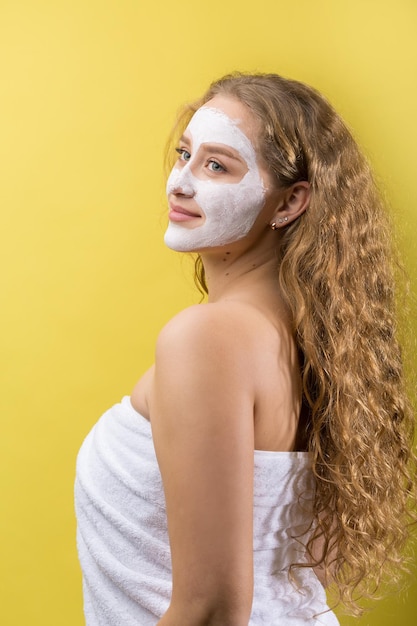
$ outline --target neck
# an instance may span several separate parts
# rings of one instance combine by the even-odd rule
[[[212,303],[224,300],[239,300],[251,303],[261,303],[261,301],[279,298],[278,275],[278,265],[275,239],[274,248],[259,250],[258,246],[240,251],[237,245],[225,246],[221,249],[204,251],[201,255],[205,271],[205,276],[209,292],[208,301]]]

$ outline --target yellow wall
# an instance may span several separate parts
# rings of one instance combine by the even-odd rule
[[[193,290],[190,265],[163,247],[162,238],[165,223],[161,157],[166,136],[179,104],[198,95],[212,79],[234,69],[274,71],[309,82],[325,92],[355,130],[356,135],[373,160],[395,210],[400,239],[416,291],[417,265],[414,239],[417,231],[415,148],[417,144],[416,32],[417,4],[414,0],[298,0],[294,2],[275,0],[204,2],[193,0],[0,0],[0,225],[2,345],[1,442],[2,483],[0,530],[2,544],[1,621],[6,626],[76,626],[82,624],[80,577],[75,550],[72,493],[75,457],[81,441],[101,413],[130,390],[141,373],[152,362],[154,341],[161,326],[177,310],[198,299]],[[371,615],[355,623],[383,626],[389,624],[416,625],[416,584],[411,592],[383,603]]]

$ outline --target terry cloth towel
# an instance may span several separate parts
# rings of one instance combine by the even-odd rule
[[[171,593],[171,562],[163,487],[153,444],[150,422],[133,409],[128,396],[107,411],[88,435],[78,455],[75,494],[76,513],[78,522],[77,543],[83,575],[84,607],[87,626],[155,626],[168,607]],[[310,523],[314,483],[308,454],[299,452],[276,452],[254,451],[254,597],[249,626],[337,626],[338,622],[334,614],[328,609],[324,590],[311,568],[297,568],[293,570],[291,583],[288,576],[288,565],[303,561],[304,551],[300,536]]]

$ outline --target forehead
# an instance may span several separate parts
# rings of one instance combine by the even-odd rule
[[[239,152],[246,161],[252,161],[255,155],[253,145],[241,128],[242,119],[228,116],[222,109],[210,106],[211,102],[197,110],[190,122],[186,130],[186,134],[189,134],[193,144],[193,149],[197,150],[200,145],[206,143],[212,143],[225,145],[233,148]]]

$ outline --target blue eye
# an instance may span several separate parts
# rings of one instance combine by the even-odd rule
[[[210,160],[208,164],[208,167],[211,171],[216,172],[225,172],[226,170],[221,164],[214,160]]]
[[[175,148],[176,152],[180,155],[180,160],[187,161],[189,161],[191,157],[191,154],[184,148]]]

